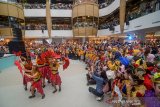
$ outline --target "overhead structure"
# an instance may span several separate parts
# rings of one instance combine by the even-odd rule
[[[74,0],[72,14],[72,19],[73,35],[75,37],[95,37],[97,36],[99,20],[99,11],[98,0]]]
[[[25,23],[24,22],[24,14],[22,5],[19,5],[15,3],[11,3],[7,1],[1,1],[0,4],[0,18],[3,19],[3,23],[1,23],[0,32],[0,36],[4,38],[11,38],[22,39],[22,38],[24,35],[24,30],[20,29],[22,28],[22,25],[23,27]],[[17,32],[20,32],[20,34],[17,34]]]
[[[50,8],[50,0],[46,0],[46,20],[47,24],[48,34],[49,38],[51,38],[51,34],[52,26],[52,22]]]
[[[0,4],[0,19],[4,21],[1,21],[0,34],[1,37],[4,38],[10,38],[10,42],[8,42],[9,52],[11,54],[13,54],[13,52],[17,52],[21,51],[22,52],[22,56],[26,57],[26,53],[25,46],[23,39],[24,34],[24,30],[23,28],[25,24],[24,19],[24,13],[22,5],[17,4],[16,0],[14,1],[16,2],[12,2],[12,0],[9,0],[5,1],[1,1]]]
[[[125,20],[126,8],[126,0],[120,0],[120,30],[122,34],[124,31]]]

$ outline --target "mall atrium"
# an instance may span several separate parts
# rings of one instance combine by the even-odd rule
[[[48,107],[52,106],[63,107],[148,107],[160,107],[160,0],[0,0],[0,107]]]

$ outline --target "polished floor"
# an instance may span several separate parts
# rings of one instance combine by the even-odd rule
[[[89,93],[88,90],[88,86],[86,86],[86,80],[85,75],[87,71],[85,69],[85,64],[79,61],[77,61],[71,60],[71,63],[68,69],[64,71],[60,67],[60,73],[62,80],[62,91],[54,94],[52,93],[53,89],[51,85],[47,83],[46,88],[45,86],[44,91],[46,95],[45,99],[41,99],[41,97],[39,93],[37,93],[35,98],[33,99],[27,99],[30,94],[30,92],[28,91],[24,91],[22,83],[22,77],[19,72],[17,68],[14,66],[7,68],[0,72],[0,107],[49,107],[53,106],[62,107],[110,107],[106,102],[105,104],[105,100],[101,102],[96,101],[95,96]]]

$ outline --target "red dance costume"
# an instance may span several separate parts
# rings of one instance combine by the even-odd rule
[[[49,62],[46,58],[45,63],[45,69],[44,67],[45,71],[45,78],[50,81],[51,79],[51,70],[49,66]]]
[[[38,69],[41,73],[43,78],[47,77],[46,76],[46,74],[45,69],[46,71],[45,66],[40,66],[42,67],[38,67]],[[37,60],[37,64],[40,65],[44,65],[44,61],[42,59],[38,58]]]
[[[58,72],[58,66],[60,66],[56,64],[55,66],[51,65],[50,66],[51,72],[52,70],[51,77],[51,81],[55,83],[57,85],[61,85],[62,82]]]
[[[26,70],[27,69],[28,70],[32,70],[32,62],[31,61],[27,61],[24,66]],[[25,75],[23,77],[23,84],[26,85],[27,85],[27,83],[32,81],[32,79]],[[30,73],[25,72],[25,73],[30,74]]]
[[[22,68],[19,60],[16,60],[14,63],[18,68],[20,72],[22,75],[23,76]]]
[[[44,92],[42,86],[41,74],[37,71],[38,75],[34,78],[31,86],[35,88],[36,90],[37,88],[37,90],[40,94],[44,95]]]

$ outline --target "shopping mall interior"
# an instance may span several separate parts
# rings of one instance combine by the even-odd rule
[[[0,107],[42,107],[46,106],[71,107],[160,107],[160,0],[0,0]]]

